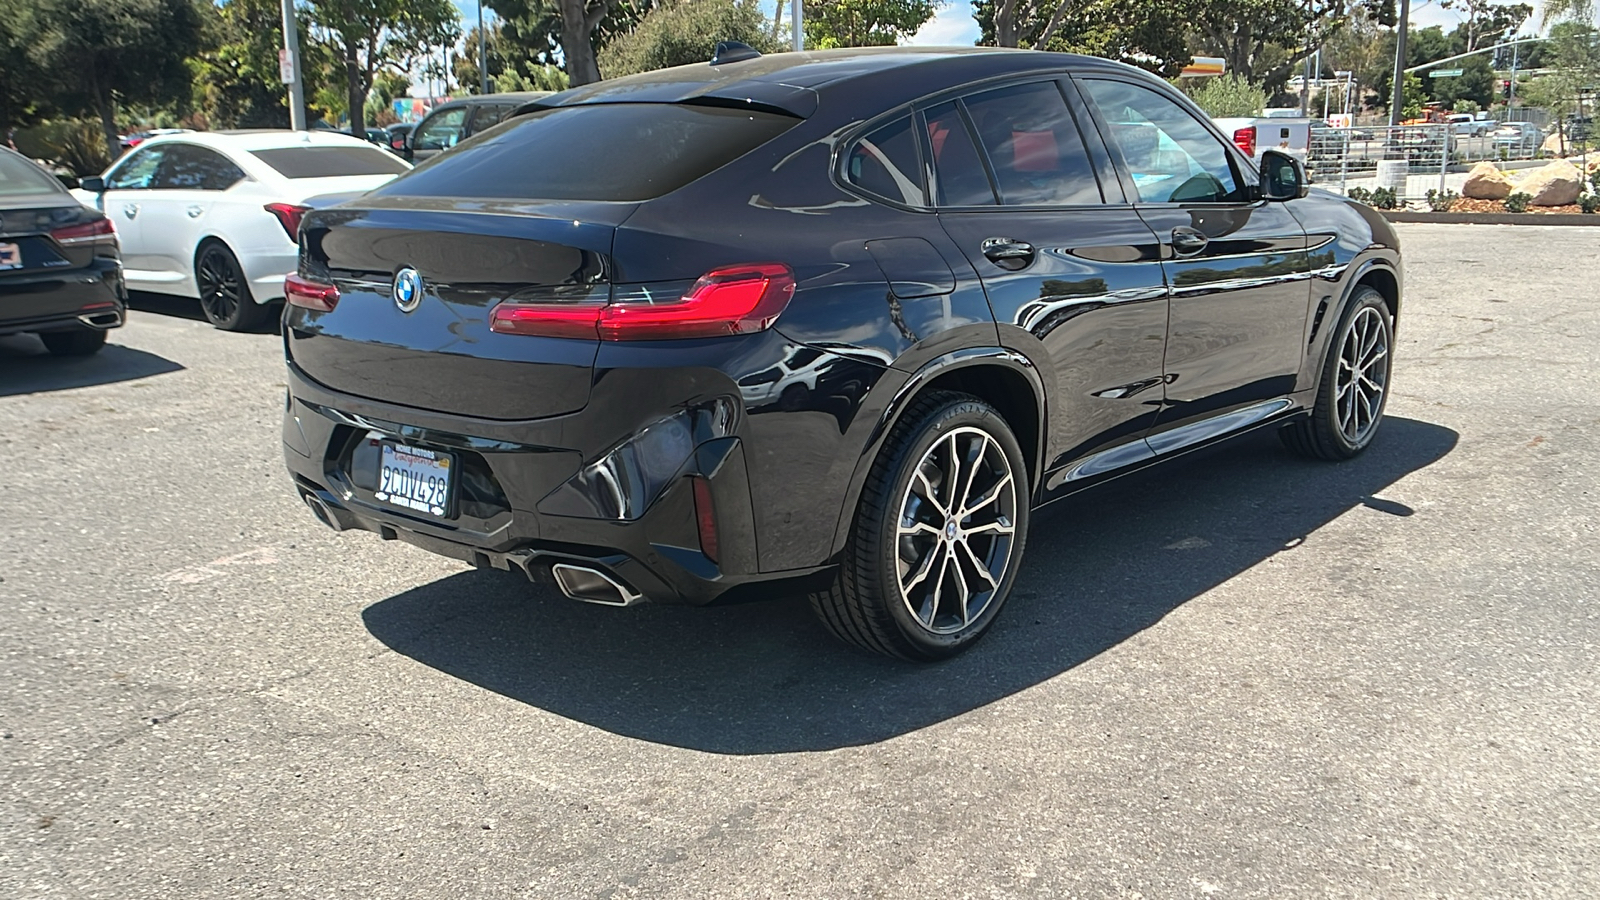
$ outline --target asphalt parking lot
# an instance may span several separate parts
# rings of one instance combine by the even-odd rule
[[[394,897],[1591,897],[1600,881],[1600,329],[1600,228],[1402,226],[1409,278],[1388,422],[1367,455],[1341,466],[1297,461],[1262,434],[1068,501],[1035,526],[1018,592],[996,630],[970,655],[924,668],[866,656],[831,642],[798,599],[711,609],[593,607],[372,536],[330,534],[295,499],[280,462],[281,347],[275,334],[229,335],[182,315],[185,305],[147,300],[98,359],[50,360],[33,338],[0,338],[0,779],[0,896],[11,898]]]

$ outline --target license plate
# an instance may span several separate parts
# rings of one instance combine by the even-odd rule
[[[412,511],[443,517],[447,515],[451,493],[452,458],[450,454],[383,441],[380,445],[380,464],[376,499]]]
[[[15,243],[0,242],[0,270],[8,269],[21,268],[23,264],[20,246]]]

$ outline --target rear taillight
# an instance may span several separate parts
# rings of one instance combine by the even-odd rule
[[[755,333],[769,328],[787,306],[795,291],[795,273],[786,265],[775,263],[721,267],[705,274],[678,300],[661,303],[622,302],[609,304],[540,303],[504,301],[491,311],[491,330],[498,333],[622,341],[677,339]]]
[[[284,285],[286,302],[290,305],[314,311],[325,312],[332,311],[340,299],[340,293],[337,286],[310,281],[296,274],[291,274],[286,277]]]
[[[1254,126],[1235,129],[1232,138],[1234,144],[1248,157],[1254,157],[1256,146],[1256,130]]]
[[[65,244],[100,240],[114,236],[114,226],[109,218],[101,217],[94,220],[52,230],[50,236],[60,243]]]
[[[263,207],[277,218],[292,242],[298,243],[298,232],[301,221],[310,208],[305,206],[279,202],[267,204]]]

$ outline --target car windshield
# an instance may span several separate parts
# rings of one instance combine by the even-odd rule
[[[381,195],[475,197],[552,200],[641,201],[661,196],[719,168],[796,125],[801,120],[780,114],[704,106],[655,103],[583,105],[543,110],[517,117],[478,134],[378,190]]]
[[[303,146],[250,151],[252,155],[285,177],[292,179],[309,178],[400,174],[408,170],[407,164],[393,155],[376,147],[360,146]]]
[[[43,193],[58,193],[64,190],[54,177],[29,160],[10,152],[0,152],[0,196],[12,196],[35,195]]]

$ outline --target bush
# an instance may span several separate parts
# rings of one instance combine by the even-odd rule
[[[644,16],[634,30],[612,41],[601,51],[598,63],[605,78],[612,78],[674,66],[709,62],[718,42],[726,40],[742,42],[763,53],[777,52],[783,49],[767,30],[766,20],[755,0],[682,0],[657,7]]]
[[[1426,200],[1430,209],[1435,212],[1449,212],[1460,197],[1455,191],[1448,189],[1442,192],[1431,188],[1426,195]]]
[[[1185,84],[1186,91],[1200,108],[1213,118],[1230,117],[1252,117],[1260,115],[1261,110],[1266,107],[1268,98],[1264,90],[1235,75],[1221,76],[1187,80],[1198,84]]]
[[[1504,201],[1505,208],[1510,212],[1519,213],[1526,212],[1533,196],[1521,191],[1510,194]]]
[[[1376,208],[1386,210],[1396,209],[1398,205],[1398,199],[1393,188],[1385,187],[1379,187],[1372,191],[1370,204]]]
[[[1351,199],[1370,205],[1372,201],[1372,192],[1365,188],[1359,187],[1353,187],[1348,189],[1347,196]]]
[[[1587,193],[1579,197],[1579,205],[1582,212],[1586,214],[1593,214],[1600,213],[1600,193]]]
[[[105,135],[98,121],[84,119],[64,119],[44,123],[16,134],[19,151],[32,158],[42,159],[71,170],[79,176],[96,175],[105,170],[111,162],[107,152]]]

